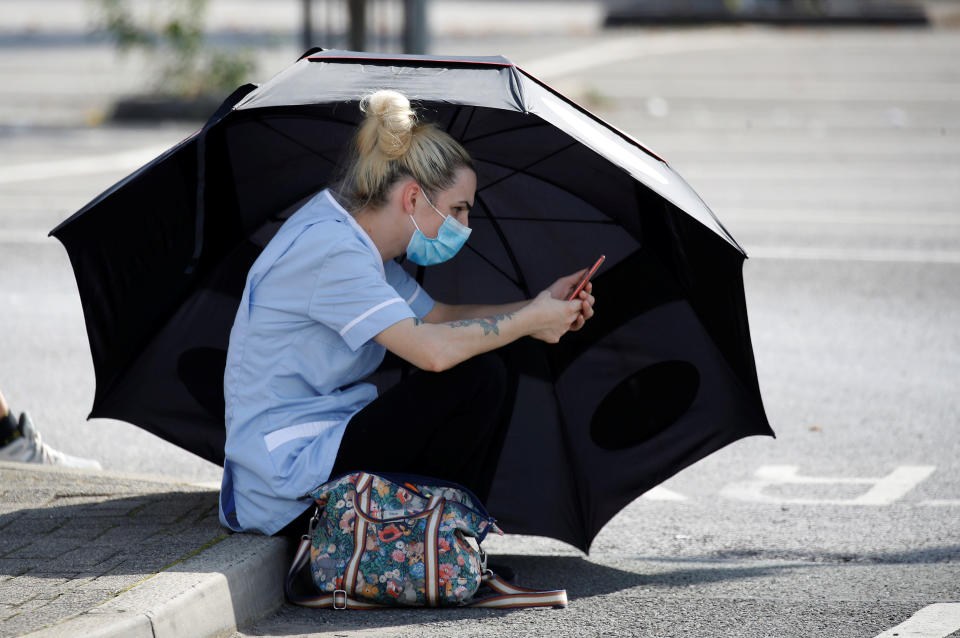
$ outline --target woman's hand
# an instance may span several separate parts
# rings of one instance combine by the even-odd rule
[[[554,299],[566,300],[576,285],[586,273],[588,269],[584,269],[573,274],[560,278],[547,289],[551,294]]]
[[[554,297],[552,291],[548,289],[540,293],[528,307],[530,311],[537,313],[539,327],[530,333],[530,336],[548,343],[557,343],[562,336],[578,322],[582,325],[581,314],[582,300],[565,301]]]
[[[580,330],[588,319],[594,315],[593,305],[595,300],[592,294],[593,286],[592,282],[588,282],[578,295],[581,305],[580,312],[569,330],[574,331]],[[565,300],[588,270],[584,269],[578,272],[559,279],[547,289],[554,299]]]

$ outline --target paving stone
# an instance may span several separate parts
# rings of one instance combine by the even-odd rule
[[[5,636],[18,636],[42,628],[48,623],[38,615],[11,610],[10,615],[0,619],[0,632]]]
[[[43,561],[36,559],[28,559],[0,558],[0,573],[12,576],[18,576],[30,572],[38,567]]]
[[[0,557],[14,557],[14,554],[25,547],[29,546],[33,542],[22,538],[13,538],[8,540],[0,549]]]
[[[5,529],[23,517],[22,508],[13,503],[2,502],[0,505],[0,531]]]
[[[206,510],[202,512],[197,518],[195,522],[199,524],[201,523],[219,526],[219,511],[218,504],[214,503]]]
[[[29,508],[41,508],[53,498],[56,494],[56,490],[51,490],[27,485],[24,485],[13,488],[4,499],[8,504],[18,504],[22,509]]]
[[[154,500],[148,497],[132,497],[134,498],[111,499],[85,507],[78,513],[78,517],[119,516],[133,517],[146,508],[151,506]]]
[[[141,573],[124,573],[122,574],[108,574],[96,577],[86,582],[85,588],[108,592],[119,592],[142,580],[147,576]]]
[[[100,576],[115,573],[123,573],[126,571],[124,566],[129,563],[130,556],[134,555],[135,550],[127,549],[121,551],[121,547],[115,546],[117,553],[103,561],[91,567],[85,568],[73,575],[73,577],[79,577],[85,574],[94,574]]]
[[[46,597],[51,592],[56,592],[58,587],[68,584],[71,579],[61,578],[40,578],[24,576],[10,579],[0,584],[0,601],[7,605],[18,606],[37,596]]]
[[[56,494],[51,500],[48,505],[50,506],[67,508],[94,503],[102,503],[112,499],[114,495],[93,494],[89,495],[79,494]]]
[[[48,625],[59,622],[83,612],[101,603],[111,597],[98,590],[88,590],[82,588],[62,594],[53,600],[35,599],[31,603],[23,606],[24,611],[10,621],[4,621],[0,626],[0,632],[7,634],[13,628],[14,635],[36,630]]]
[[[201,507],[206,507],[212,497],[198,499],[193,496],[179,496],[177,497],[168,497],[154,500],[148,507],[131,513],[130,516],[134,518],[149,518],[161,524],[175,524],[189,518],[191,514],[198,515]]]
[[[114,594],[135,583],[142,579],[142,575],[138,573],[117,575],[108,573],[102,573],[91,571],[79,572],[71,578],[65,579],[63,583],[58,586],[48,586],[43,596],[49,599],[57,598],[67,592],[81,588]]]
[[[84,544],[78,540],[70,540],[60,543],[51,541],[42,536],[40,538],[6,554],[4,558],[14,558],[37,559],[44,561],[54,561],[63,560],[64,556],[80,549]]]
[[[217,517],[217,494],[211,489],[107,476],[88,476],[52,468],[29,468],[13,473],[0,463],[0,480],[4,510],[0,515],[0,636],[19,635],[70,619],[151,580],[163,570],[192,555],[222,534]]]
[[[21,510],[20,514],[24,519],[45,520],[51,520],[58,521],[68,517],[66,513],[42,508],[42,506],[35,507]]]
[[[33,595],[13,607],[15,611],[21,614],[44,614],[43,608],[50,604],[52,600],[60,595],[45,596],[40,593],[34,593]]]
[[[45,573],[56,574],[81,572],[84,568],[90,568],[103,562],[119,553],[116,548],[108,547],[91,547],[81,545],[52,559],[44,561],[37,565],[31,573],[41,574]]]
[[[90,544],[98,545],[115,545],[119,543],[138,543],[154,534],[156,530],[156,526],[150,523],[131,523],[121,520],[117,520],[97,530],[92,529],[87,539]]]
[[[121,527],[121,523],[112,521],[108,518],[71,520],[64,523],[64,525],[49,532],[45,537],[50,542],[56,542],[74,539],[89,544],[101,538],[112,530]]]
[[[20,539],[38,535],[46,534],[54,530],[63,525],[63,519],[59,520],[53,517],[21,517],[7,525],[1,530],[0,539],[0,551],[3,551],[4,546],[11,542],[16,542]]]

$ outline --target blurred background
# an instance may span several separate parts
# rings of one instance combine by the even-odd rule
[[[194,131],[232,89],[245,82],[262,82],[294,62],[309,47],[505,56],[663,156],[695,189],[750,254],[744,273],[758,368],[771,422],[786,445],[763,449],[776,455],[835,423],[896,425],[927,415],[939,429],[955,426],[959,352],[957,267],[960,252],[960,0],[903,1],[831,0],[608,0],[0,0],[0,388],[15,411],[29,410],[48,443],[71,454],[96,458],[108,469],[141,471],[217,481],[220,469],[123,422],[85,420],[93,398],[93,372],[74,278],[64,249],[46,233],[102,191]],[[736,445],[728,460],[770,443]]]
[[[219,101],[242,82],[268,79],[313,46],[384,52],[502,54],[526,64],[546,53],[572,49],[585,42],[607,42],[631,35],[655,37],[674,32],[676,42],[712,34],[725,25],[732,35],[794,33],[796,27],[818,28],[821,35],[833,29],[960,28],[960,0],[475,0],[0,0],[0,49],[4,82],[0,94],[0,123],[5,126],[76,125],[96,126],[113,117],[137,119],[137,103],[152,102],[152,110],[142,117],[148,120],[182,115],[171,99],[161,106],[160,98],[180,98],[189,119],[205,120],[204,107],[190,111],[185,102]]]

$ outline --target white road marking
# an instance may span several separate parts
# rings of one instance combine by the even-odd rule
[[[519,66],[541,80],[548,81],[612,64],[628,61],[644,57],[702,51],[760,48],[782,49],[786,35],[762,30],[738,31],[738,37],[730,37],[730,29],[722,28],[698,30],[695,37],[678,37],[676,33],[660,33],[650,30],[615,40],[608,40],[569,51],[531,60]],[[820,43],[791,38],[790,46],[804,48],[820,48]],[[938,82],[938,88],[944,85]]]
[[[745,223],[768,224],[790,224],[880,226],[902,226],[909,227],[924,226],[947,227],[960,226],[960,215],[948,216],[944,214],[914,214],[906,212],[892,212],[883,215],[863,213],[855,211],[838,209],[809,212],[793,209],[749,209],[734,205],[729,207],[715,206],[710,207],[725,224]]]
[[[0,167],[0,184],[11,184],[34,180],[46,180],[116,171],[131,171],[144,165],[169,148],[169,146],[151,146],[117,153]],[[895,262],[960,264],[960,250],[923,250],[891,248],[887,249],[804,246],[747,246],[748,257],[759,259],[808,260],[863,262]],[[633,50],[635,56],[638,43],[635,37],[601,44],[589,49],[555,56],[557,59],[569,56],[590,58],[591,64],[599,64],[598,60],[609,60]],[[0,243],[37,244],[48,242],[45,231],[17,230],[0,230]],[[835,218],[831,223],[891,223],[943,225],[947,226],[956,225],[956,220],[933,218],[900,222],[871,217],[855,217]],[[641,54],[675,52],[676,47],[668,41],[648,43],[650,48]],[[748,215],[730,215],[730,221],[757,220]],[[828,222],[829,216],[822,215],[808,221],[818,223]],[[545,58],[546,74],[541,76],[549,77],[549,65],[559,62]],[[775,222],[791,221],[777,218],[774,213],[767,218]],[[708,47],[721,41],[705,42],[703,46]],[[679,43],[689,48],[689,43]]]
[[[931,499],[920,502],[920,505],[927,506],[941,507],[960,506],[960,499]]]
[[[938,263],[947,264],[960,264],[960,251],[950,250],[923,250],[905,249],[820,247],[810,246],[747,246],[745,248],[749,258],[766,259],[843,261],[884,262]]]
[[[876,638],[944,638],[960,629],[960,603],[938,603],[924,607],[904,622],[876,636]]]
[[[790,261],[807,261],[811,260],[830,261],[894,263],[898,262],[923,263],[960,264],[960,251],[919,251],[909,250],[821,248],[779,246],[747,246],[747,253],[752,260],[775,259]],[[54,240],[46,236],[50,229],[38,229],[4,230],[0,229],[0,244],[48,244]]]
[[[152,146],[115,153],[15,165],[0,166],[0,184],[14,184],[26,181],[52,179],[117,171],[131,171],[142,166],[168,149],[169,145],[163,146]]]
[[[41,244],[60,245],[57,240],[47,236],[50,229],[42,230],[0,230],[0,244]]]
[[[799,476],[797,466],[780,465],[760,466],[755,473],[756,480],[733,483],[726,486],[720,492],[722,496],[737,500],[781,504],[842,505],[876,506],[891,504],[932,474],[936,468],[932,466],[899,466],[886,476],[877,478],[823,477]],[[839,499],[833,498],[788,498],[771,495],[764,492],[767,487],[790,484],[811,485],[871,485],[870,490],[854,498]]]
[[[641,498],[659,501],[683,501],[687,500],[687,497],[679,493],[660,486],[656,486],[642,495]]]
[[[676,37],[647,33],[587,46],[567,52],[532,60],[519,66],[542,81],[548,81],[594,68],[647,56],[681,53],[693,51],[744,48],[743,39],[731,38],[727,35],[714,35],[705,32],[695,40],[680,39]]]

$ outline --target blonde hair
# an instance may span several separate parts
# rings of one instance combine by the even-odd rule
[[[360,109],[365,115],[355,134],[342,166],[339,178],[333,189],[348,210],[354,212],[367,206],[377,207],[386,203],[389,189],[402,177],[410,176],[431,196],[451,186],[455,180],[455,173],[458,168],[465,167],[475,170],[473,163],[467,152],[454,138],[431,123],[420,122],[407,97],[394,90],[381,90],[360,99]]]

